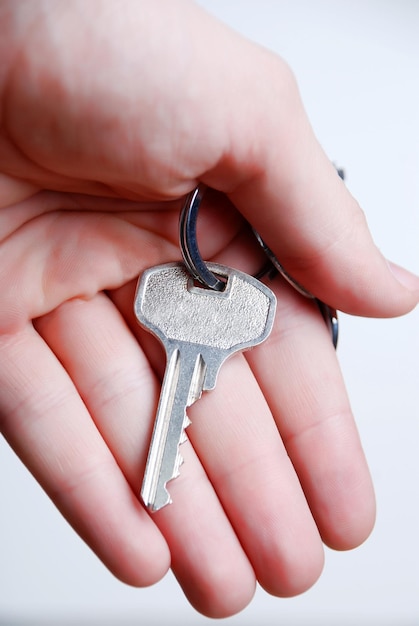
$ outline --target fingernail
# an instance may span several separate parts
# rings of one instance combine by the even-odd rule
[[[412,291],[419,291],[419,277],[402,267],[389,261],[388,260],[388,265],[391,272],[398,282],[406,288]]]

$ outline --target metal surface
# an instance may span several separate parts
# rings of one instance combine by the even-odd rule
[[[198,212],[201,203],[206,189],[205,185],[199,185],[188,195],[184,204],[180,217],[180,245],[184,261],[190,273],[206,287],[220,291],[224,289],[225,284],[214,273],[210,271],[207,265],[202,258],[198,247],[196,231],[196,227]]]
[[[185,439],[185,429],[190,423],[186,415],[186,408],[195,402],[205,390],[214,389],[220,367],[230,355],[261,343],[267,338],[272,328],[275,314],[276,298],[270,289],[251,276],[221,265],[208,264],[208,269],[225,279],[223,292],[195,286],[193,279],[183,264],[167,264],[148,269],[142,276],[138,284],[134,307],[137,319],[146,328],[161,340],[166,350],[167,362],[141,493],[145,505],[152,511],[157,511],[172,501],[166,487],[167,482],[178,475],[182,459],[179,452],[179,446]]]

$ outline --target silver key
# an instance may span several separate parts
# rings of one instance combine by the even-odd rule
[[[256,279],[242,272],[224,266],[208,263],[208,269],[227,281],[224,291],[216,291],[197,286],[183,264],[172,263],[155,267],[145,271],[138,283],[134,308],[138,321],[160,339],[166,350],[167,363],[142,486],[141,495],[146,506],[152,511],[157,511],[172,501],[166,488],[167,482],[179,475],[180,466],[183,461],[178,446],[186,440],[185,428],[190,424],[185,409],[199,399],[203,391],[214,389],[221,365],[231,354],[254,346],[264,341],[270,333],[275,315],[276,299],[271,290]]]

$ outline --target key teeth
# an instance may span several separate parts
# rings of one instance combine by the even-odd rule
[[[172,499],[165,485],[164,484],[163,490],[163,494],[159,493],[160,497],[149,498],[147,493],[145,493],[143,489],[141,492],[141,496],[144,503],[148,510],[152,513],[154,513],[160,510],[166,506],[172,503]]]
[[[180,453],[179,449],[180,445],[188,440],[188,437],[185,430],[191,423],[191,421],[188,417],[185,411],[185,416],[183,429],[181,437],[178,445],[178,449],[172,477],[168,479],[164,486],[164,489],[168,499],[165,503],[160,505],[154,508],[153,505],[151,509],[154,512],[162,508],[167,505],[173,503],[167,488],[168,483],[180,476],[180,468],[184,461],[183,457]]]
[[[183,457],[180,452],[179,447],[188,440],[188,437],[185,429],[191,424],[191,420],[188,417],[185,411],[185,416],[184,420],[183,429],[179,442],[175,465],[174,466],[174,470],[172,478],[170,480],[180,477],[180,468],[184,461]]]
[[[180,474],[180,468],[184,461],[184,460],[181,454],[178,452],[177,454],[175,466],[174,465],[173,479],[178,477]]]
[[[168,490],[167,486],[170,481],[179,477],[180,473],[180,468],[184,461],[183,456],[178,452],[176,458],[176,460],[172,477],[164,484],[164,491],[167,496],[167,498],[165,502],[158,505],[157,506],[155,502],[150,504],[147,505],[153,513],[168,505],[172,503],[172,499]]]
[[[188,440],[188,437],[186,432],[186,428],[191,425],[191,421],[185,411],[185,415],[183,423],[183,428],[182,433],[179,440],[179,445],[183,444],[184,443]]]

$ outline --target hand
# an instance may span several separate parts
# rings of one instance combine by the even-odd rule
[[[199,219],[206,233],[200,240],[203,256],[253,272],[261,261],[236,209],[259,231],[291,275],[328,304],[357,315],[390,316],[405,313],[418,303],[419,283],[414,276],[387,264],[372,242],[359,207],[334,172],[311,132],[291,72],[280,59],[240,38],[188,2],[167,2],[97,3],[11,2],[0,6],[2,73],[0,79],[2,114],[0,141],[1,193],[0,430],[69,521],[116,576],[135,586],[155,583],[171,565],[191,604],[209,616],[226,616],[239,610],[251,599],[256,579],[272,594],[289,595],[303,591],[317,579],[323,564],[322,541],[338,550],[354,547],[367,537],[374,522],[374,498],[371,483],[330,339],[316,308],[279,280],[271,283],[279,299],[275,329],[267,342],[253,351],[232,358],[222,367],[217,388],[190,408],[189,440],[181,449],[185,459],[180,478],[170,484],[174,504],[150,516],[137,500],[165,362],[160,346],[133,321],[132,306],[136,278],[146,267],[180,258],[176,227],[182,196],[202,181],[226,195],[230,201],[214,199]]]

